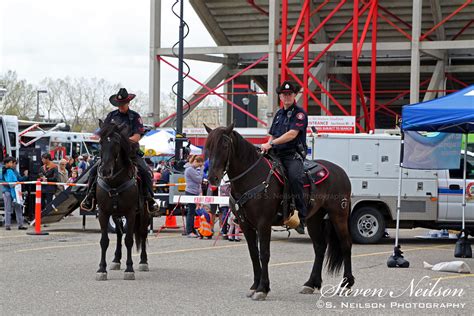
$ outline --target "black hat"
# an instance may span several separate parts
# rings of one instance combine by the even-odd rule
[[[112,95],[109,99],[110,103],[115,106],[119,106],[129,102],[134,99],[136,95],[134,94],[129,94],[125,88],[120,88],[119,92],[116,94]]]
[[[278,94],[280,94],[286,92],[292,92],[296,94],[298,93],[300,89],[299,85],[296,84],[291,82],[292,81],[285,81],[280,85],[282,86],[277,87],[276,92]]]

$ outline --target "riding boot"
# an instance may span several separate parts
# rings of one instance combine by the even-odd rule
[[[305,234],[305,217],[303,215],[299,215],[302,213],[300,211],[298,214],[300,222],[300,224],[294,229],[300,234]]]
[[[89,189],[84,199],[81,203],[80,206],[81,210],[88,212],[95,210],[96,204],[95,206],[96,187],[97,183],[94,178],[94,180],[89,182]]]
[[[152,214],[158,214],[158,213],[160,209],[159,205],[158,205],[153,197],[149,195],[147,195],[146,199],[148,207],[149,213]]]

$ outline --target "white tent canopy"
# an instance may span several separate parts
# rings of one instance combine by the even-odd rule
[[[167,131],[160,131],[144,137],[140,141],[140,146],[144,152],[146,157],[147,156],[174,155],[175,151],[175,146],[174,135]],[[190,144],[191,154],[196,155],[202,154],[202,150],[198,147]],[[187,146],[186,141],[183,146]]]

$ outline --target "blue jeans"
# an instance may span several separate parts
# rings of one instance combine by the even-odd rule
[[[195,232],[194,226],[194,222],[196,213],[195,212],[196,208],[196,204],[192,203],[188,203],[187,205],[186,222],[186,234],[189,234]],[[199,194],[188,193],[190,192],[185,191],[185,195],[192,195],[196,196]]]
[[[5,226],[10,228],[11,224],[11,216],[14,210],[16,216],[16,220],[19,227],[23,225],[23,218],[21,205],[13,202],[12,200],[11,193],[9,192],[3,192],[4,205],[5,213]]]

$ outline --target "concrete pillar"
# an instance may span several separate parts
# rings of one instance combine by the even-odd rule
[[[268,69],[268,81],[267,85],[268,103],[267,113],[270,112],[275,113],[279,108],[279,100],[275,91],[279,83],[279,66],[278,47],[275,43],[280,37],[279,27],[280,15],[280,0],[275,0],[273,1],[269,1],[269,46]],[[271,124],[273,119],[273,115],[268,117],[267,115],[269,127]]]
[[[150,0],[151,9],[150,12],[150,40],[149,63],[149,115],[151,118],[153,123],[158,122],[160,119],[160,64],[157,59],[156,56],[157,49],[161,47],[161,0]]]
[[[420,43],[419,41],[421,33],[422,15],[422,0],[413,0],[412,27],[411,57],[410,84],[410,104],[419,103],[420,69]]]

